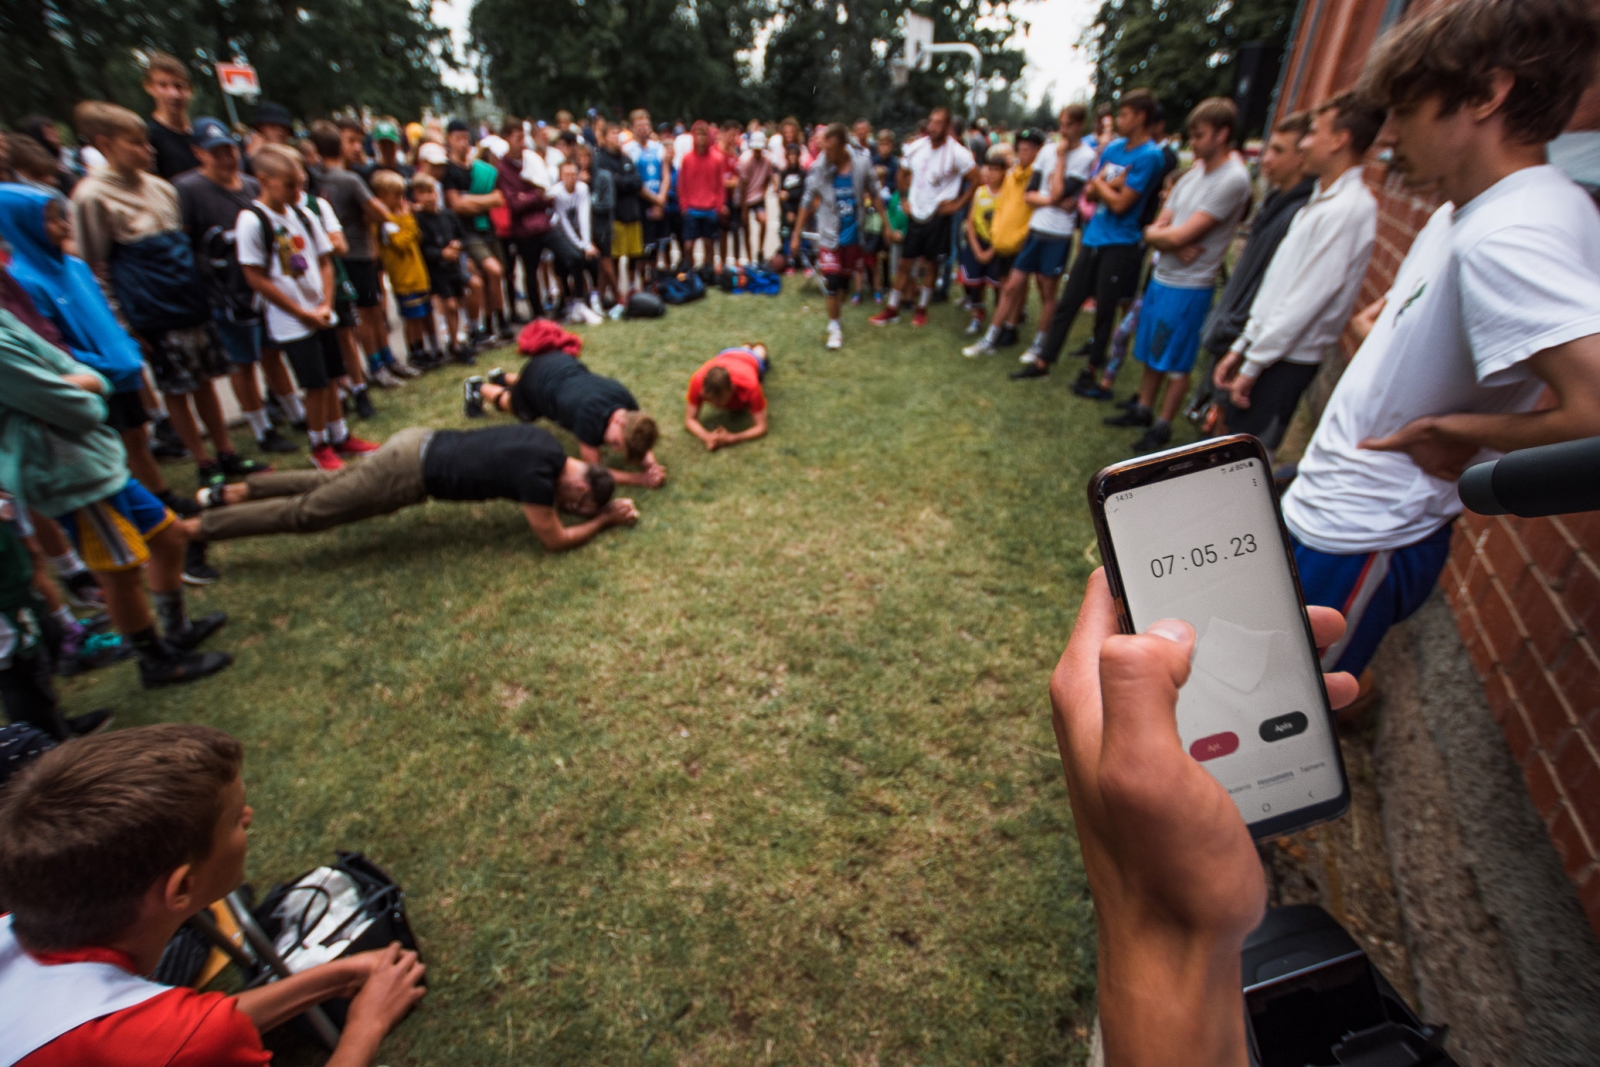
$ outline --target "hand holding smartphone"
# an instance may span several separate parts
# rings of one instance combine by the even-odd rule
[[[1198,637],[1190,677],[1178,695],[1178,730],[1185,747],[1228,791],[1256,839],[1291,832],[1344,813],[1350,795],[1310,623],[1304,607],[1287,532],[1281,520],[1266,452],[1255,438],[1237,434],[1107,467],[1090,480],[1089,500],[1110,587],[1124,632],[1135,633],[1161,618],[1180,618],[1192,625]]]

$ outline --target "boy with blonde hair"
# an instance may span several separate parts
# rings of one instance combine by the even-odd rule
[[[380,260],[392,286],[403,324],[409,362],[428,370],[442,365],[446,359],[437,349],[437,339],[427,327],[431,320],[431,288],[428,270],[422,251],[419,225],[406,200],[406,178],[392,170],[380,169],[373,173],[371,183],[375,195],[388,213],[388,219],[380,227]]]

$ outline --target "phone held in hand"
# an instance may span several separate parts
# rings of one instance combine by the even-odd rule
[[[1176,722],[1184,746],[1230,794],[1256,839],[1296,831],[1343,814],[1349,804],[1349,787],[1287,531],[1282,521],[1266,451],[1254,437],[1235,434],[1105,467],[1089,481],[1088,494],[1102,558],[1123,631],[1135,634],[1161,618],[1179,618],[1193,625],[1197,638],[1190,677],[1179,693]]]

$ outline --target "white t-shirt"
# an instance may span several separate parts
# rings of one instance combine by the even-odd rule
[[[1230,153],[1225,161],[1213,169],[1193,166],[1175,183],[1166,202],[1165,211],[1171,211],[1171,225],[1181,225],[1197,212],[1203,212],[1218,221],[1197,242],[1201,254],[1192,262],[1186,264],[1176,255],[1164,256],[1153,277],[1163,285],[1181,288],[1211,289],[1226,252],[1250,202],[1251,186],[1248,171],[1238,157]]]
[[[1361,450],[1361,440],[1388,436],[1419,417],[1466,412],[1493,413],[1530,411],[1545,388],[1525,363],[1538,352],[1600,332],[1600,217],[1588,195],[1555,167],[1545,165],[1516,171],[1458,210],[1444,204],[1418,234],[1387,295],[1384,310],[1338,384],[1281,506],[1289,529],[1304,545],[1324,553],[1350,555],[1410,546],[1433,533],[1462,510],[1455,483],[1425,474],[1405,453]]]
[[[947,137],[942,145],[935,147],[930,138],[922,138],[907,147],[902,164],[910,168],[912,175],[909,196],[909,213],[912,219],[923,223],[934,216],[940,204],[957,198],[961,190],[961,179],[974,168],[975,162],[971,152],[954,138]]]
[[[686,132],[675,136],[674,141],[674,170],[680,169],[683,161],[689,152],[693,152],[694,140],[692,133]]]
[[[243,210],[236,220],[235,235],[237,257],[241,265],[266,268],[270,280],[300,308],[309,311],[319,306],[323,299],[320,256],[331,254],[332,247],[316,216],[303,210],[279,213],[256,201],[271,223],[274,231],[272,242],[264,241],[259,218],[253,210]],[[288,342],[311,336],[314,331],[300,320],[274,304],[265,303],[265,319],[268,340]],[[310,223],[309,232],[303,223],[301,211]]]
[[[579,251],[584,251],[592,244],[590,190],[586,183],[579,181],[572,192],[568,192],[564,183],[559,183],[550,191],[555,207],[555,219],[560,230]]]
[[[1030,230],[1050,236],[1070,237],[1074,231],[1076,216],[1074,204],[1035,208],[1030,220]],[[1079,145],[1068,153],[1065,174],[1067,178],[1076,178],[1086,183],[1091,176],[1096,154],[1093,148],[1080,141]],[[1056,166],[1062,142],[1054,141],[1042,146],[1032,169],[1041,177],[1041,191],[1046,191]]]

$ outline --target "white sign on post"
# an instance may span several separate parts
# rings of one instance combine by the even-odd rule
[[[221,89],[227,95],[241,97],[255,97],[260,95],[260,83],[254,68],[246,64],[234,64],[217,62],[215,66]]]

